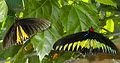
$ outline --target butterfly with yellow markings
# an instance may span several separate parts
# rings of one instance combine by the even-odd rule
[[[53,46],[54,49],[58,51],[62,50],[65,51],[76,51],[80,52],[84,54],[92,54],[103,53],[116,54],[117,52],[117,48],[114,44],[113,42],[112,44],[112,41],[108,39],[109,38],[103,36],[102,34],[95,32],[94,33],[94,29],[92,27],[88,30],[90,31],[81,32],[69,35],[62,38],[57,41]]]
[[[26,18],[22,19],[16,19],[15,23],[13,24],[7,32],[3,40],[3,45],[5,48],[11,46],[13,44],[17,44],[15,45],[19,44],[22,44],[32,37],[33,36],[38,32],[43,31],[48,28],[50,27],[51,23],[50,21],[44,19],[30,18]]]

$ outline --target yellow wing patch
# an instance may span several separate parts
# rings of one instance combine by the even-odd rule
[[[63,46],[60,46],[59,49],[59,50],[63,50],[62,49]]]
[[[23,41],[28,38],[29,38],[29,37],[25,32],[21,26],[17,26],[17,32],[16,30],[17,36],[17,40],[16,40],[18,44],[22,44],[22,40]],[[23,37],[23,39],[21,38]],[[20,35],[20,33],[21,33],[21,34]],[[22,34],[22,37],[21,36]]]
[[[64,49],[65,51],[68,45],[67,43],[64,47]]]
[[[18,27],[17,28],[17,32],[16,30],[17,36],[17,40],[16,40],[18,44],[22,44],[20,36],[20,33]]]
[[[68,47],[68,51],[69,51],[73,43],[70,43]]]
[[[56,50],[58,50],[59,46],[58,47],[57,45]]]
[[[20,30],[24,39],[30,38],[29,37],[25,32],[21,26],[20,25]]]

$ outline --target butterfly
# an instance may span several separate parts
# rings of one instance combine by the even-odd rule
[[[43,31],[50,27],[51,23],[50,21],[44,19],[32,18],[25,18],[21,19],[16,19],[15,23],[13,23],[13,24],[10,28],[5,35],[4,39],[3,40],[3,45],[5,48],[10,46],[14,44],[15,45],[23,44],[29,39],[34,36],[37,32]]]
[[[56,41],[54,45],[53,44],[53,49],[59,51],[61,50],[66,51],[71,51],[75,52],[73,51],[80,52],[83,54],[91,54],[94,55],[92,54],[103,53],[116,54],[117,52],[117,48],[114,44],[113,42],[112,44],[112,41],[108,39],[109,38],[103,36],[102,34],[95,32],[94,31],[93,27],[91,27],[88,31],[80,32],[66,36]]]

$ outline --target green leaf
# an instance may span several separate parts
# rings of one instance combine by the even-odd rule
[[[100,32],[103,33],[107,33],[108,30],[110,32],[114,32],[114,23],[112,19],[110,19],[106,21],[106,25],[104,27],[107,31],[106,31],[102,29]]]
[[[48,54],[52,48],[52,46],[54,42],[56,37],[54,37],[56,36],[52,34],[53,32],[52,33],[49,29],[49,31],[47,31],[39,33],[36,35],[31,39],[31,43],[32,43],[34,48],[37,53],[37,55],[39,56],[40,62],[44,57],[45,55],[49,55]]]
[[[93,5],[83,3],[79,3],[81,4],[74,6],[70,5],[64,6],[61,8],[61,12],[60,19],[62,23],[64,28],[64,32],[68,33],[69,34],[79,32],[82,30],[88,30],[88,27],[89,29],[92,25],[95,29],[96,28],[99,26],[97,25],[99,20],[98,21],[98,17],[96,9]]]
[[[3,59],[3,61],[7,59],[7,58],[11,58],[11,60],[13,56],[14,57],[17,53],[20,48],[19,46],[11,46],[13,47],[9,47],[9,48],[4,50],[0,52],[0,59]],[[14,51],[14,52],[13,53],[13,51]],[[9,53],[8,54],[8,52],[9,52]],[[2,61],[1,60],[1,62],[2,62]]]
[[[5,0],[8,6],[8,15],[15,16],[15,13],[18,12],[22,11],[24,9],[23,4],[24,4],[22,0]]]
[[[88,3],[90,1],[88,0],[81,0],[84,2]]]
[[[0,22],[2,22],[5,18],[7,16],[8,8],[6,4],[5,0],[0,0]]]
[[[58,58],[55,60],[53,61],[56,63],[62,63],[69,59],[71,59],[73,57],[73,53],[71,52],[64,52],[66,53],[61,53],[59,58]]]
[[[40,63],[39,58],[37,55],[33,55],[35,56],[32,56],[27,59],[28,61],[28,63]]]
[[[14,22],[14,18],[9,16],[8,17],[7,15],[6,20],[3,21],[1,25],[0,34],[0,40],[2,40],[3,39],[5,34],[9,29]]]
[[[27,17],[36,17],[45,18],[49,18],[51,15],[52,8],[51,1],[45,0],[39,0],[41,1],[33,0],[25,0],[25,7],[24,16]]]
[[[115,3],[114,0],[95,0],[98,2],[106,5],[110,5],[116,7],[117,7],[116,1]]]
[[[14,57],[13,63],[25,63],[25,62],[27,58],[26,58],[23,50],[25,49],[22,47],[21,47],[18,52]]]

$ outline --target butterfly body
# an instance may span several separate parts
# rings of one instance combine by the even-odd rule
[[[91,27],[89,30],[90,31],[81,32],[69,35],[62,38],[57,41],[53,46],[54,49],[60,51],[58,50],[71,51],[76,51],[80,52],[84,54],[92,54],[101,53],[105,53],[116,54],[117,50],[116,46],[112,43],[112,41],[102,35],[102,34],[95,32],[94,31]]]
[[[8,31],[5,36],[3,40],[3,45],[4,47],[8,47],[12,45],[13,44],[22,44],[32,37],[33,36],[38,32],[43,31],[48,28],[49,28],[49,27],[51,23],[47,20],[43,19],[29,18],[25,18],[23,19],[16,19],[15,23],[13,23],[13,24]]]

